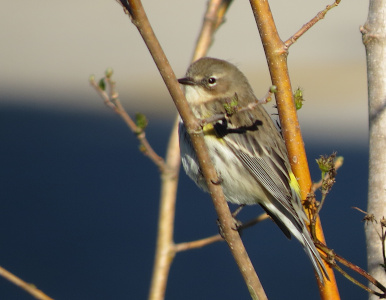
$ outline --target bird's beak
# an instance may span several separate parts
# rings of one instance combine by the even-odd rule
[[[183,85],[196,85],[196,84],[193,79],[189,77],[184,77],[186,78],[182,78],[178,79],[178,82]]]

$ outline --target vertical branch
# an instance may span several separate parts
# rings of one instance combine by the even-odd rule
[[[386,0],[370,0],[368,18],[361,30],[363,37],[363,41],[366,51],[367,65],[369,120],[369,172],[368,205],[367,212],[374,215],[377,220],[379,220],[386,215],[386,190],[385,186],[386,178],[386,17],[385,12]],[[379,280],[384,285],[386,285],[386,278],[385,269],[380,266],[383,262],[382,255],[382,247],[385,247],[385,241],[380,239],[376,231],[370,226],[365,226],[367,248],[368,270],[371,275]],[[377,299],[377,296],[371,295],[369,299]]]
[[[155,258],[152,277],[149,294],[149,299],[156,300],[164,299],[167,284],[168,276],[173,259],[176,253],[173,240],[174,228],[175,205],[177,192],[178,178],[180,163],[180,159],[178,141],[178,135],[173,131],[169,140],[168,148],[165,161],[168,168],[162,173],[161,178],[160,206],[159,211],[158,227]],[[175,129],[177,126],[177,119],[174,127]]]
[[[195,49],[192,61],[198,60],[199,58],[204,57],[209,49],[213,42],[214,33],[224,21],[224,17],[227,10],[232,2],[232,0],[212,0],[208,2],[207,10],[205,14],[201,31],[198,39],[196,43],[196,49]]]
[[[156,251],[151,284],[150,286],[149,299],[155,300],[164,299],[168,276],[173,259],[178,251],[173,241],[175,208],[180,160],[178,133],[179,116],[177,116],[170,137],[166,158],[166,164],[168,168],[174,174],[163,174],[162,178],[160,204]],[[212,0],[208,2],[208,6],[201,32],[197,42],[193,60],[200,58],[201,56],[205,56],[212,42],[214,34],[218,27],[222,24],[225,13],[232,0]]]
[[[251,5],[256,21],[264,49],[273,85],[276,85],[278,90],[276,94],[277,104],[283,136],[285,140],[292,169],[300,185],[302,199],[306,199],[311,187],[311,180],[304,145],[296,112],[288,70],[287,63],[287,48],[280,38],[275,25],[268,1],[254,0],[250,0]],[[330,279],[323,287],[318,278],[318,285],[322,299],[339,299],[339,295],[333,271],[326,263],[325,265]],[[318,218],[316,229],[317,238],[325,244],[325,241],[320,221]]]
[[[169,64],[153,31],[140,1],[138,0],[129,0],[119,2],[125,7],[126,11],[130,16],[133,23],[138,29],[155,62],[158,69],[185,125],[189,134],[210,193],[223,230],[224,236],[237,263],[251,295],[253,299],[266,299],[266,296],[252,264],[243,245],[238,232],[232,229],[234,225],[232,216],[223,194],[221,186],[215,184],[219,179],[216,171],[210,159],[206,145],[204,141],[202,129],[198,121],[194,116],[180,88],[174,73]]]

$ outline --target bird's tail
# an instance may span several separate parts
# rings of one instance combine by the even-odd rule
[[[322,259],[313,242],[311,239],[310,235],[306,228],[304,226],[302,235],[304,243],[303,242],[303,247],[305,251],[309,257],[311,261],[315,271],[317,274],[319,278],[321,283],[324,284],[324,276],[328,280],[330,279],[329,278],[325,267],[323,263]]]

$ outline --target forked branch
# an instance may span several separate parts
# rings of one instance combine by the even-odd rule
[[[94,76],[91,76],[89,80],[91,85],[102,98],[105,104],[121,117],[126,124],[137,137],[140,143],[140,148],[142,152],[146,155],[157,165],[161,172],[165,172],[166,166],[164,160],[159,156],[155,152],[146,138],[145,129],[147,125],[147,121],[145,116],[141,114],[137,114],[137,122],[134,122],[130,116],[126,111],[120,102],[118,93],[116,90],[116,85],[112,78],[113,73],[111,69],[108,69],[105,74],[103,78],[99,80],[99,85],[95,80]]]

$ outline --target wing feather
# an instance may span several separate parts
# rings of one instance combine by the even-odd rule
[[[222,121],[221,125],[216,124],[215,129],[222,137],[225,142],[256,181],[271,194],[270,200],[271,204],[282,213],[301,231],[304,226],[294,208],[293,195],[289,182],[289,176],[290,168],[283,139],[264,108],[259,107],[253,111],[238,113],[227,121]],[[265,210],[270,210],[262,201],[261,204]]]

